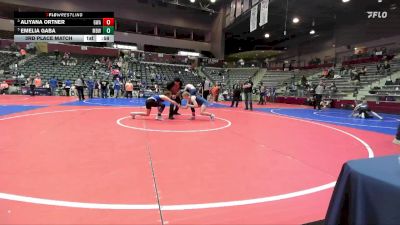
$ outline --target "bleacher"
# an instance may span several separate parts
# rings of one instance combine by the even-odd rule
[[[253,77],[257,72],[260,69],[256,68],[221,68],[209,67],[205,67],[204,69],[203,67],[203,72],[210,78],[213,83],[217,82],[220,83],[230,86],[237,82],[241,83],[247,81],[249,77]]]
[[[212,82],[225,83],[227,78],[227,76],[226,69],[222,68],[208,67],[204,67],[202,71],[210,78]]]
[[[149,86],[154,83],[164,86],[170,81],[171,81],[175,78],[179,78],[186,84],[190,83],[196,85],[200,84],[203,80],[197,75],[190,70],[190,66],[184,65],[178,65],[180,64],[175,65],[162,63],[138,62],[130,62],[129,68],[135,72],[135,76],[139,78],[142,84]],[[161,79],[154,79],[154,82],[151,81],[152,77],[152,74],[156,75],[160,75]]]
[[[96,58],[100,58],[98,56],[88,55],[70,55],[77,60],[77,64],[72,66],[70,65],[62,65],[61,60],[57,58],[54,54],[41,54],[26,63],[19,68],[19,72],[23,74],[26,78],[30,75],[34,75],[39,72],[41,74],[42,80],[46,81],[55,76],[59,80],[63,81],[67,79],[73,80],[77,78],[83,73],[85,76],[93,74],[91,68],[94,63]]]
[[[18,58],[15,53],[11,52],[0,52],[0,70],[4,70],[2,71],[8,70],[10,65],[18,61]]]
[[[390,80],[390,79],[386,81],[384,85],[380,87],[374,87],[370,90],[370,94],[366,95],[367,98],[372,100],[385,101],[399,101],[400,99],[400,78],[399,78],[394,81]]]
[[[237,82],[242,83],[243,83],[249,79],[249,77],[252,77],[258,72],[259,68],[232,68],[234,69],[229,68],[227,73],[228,75],[228,85],[232,85]]]
[[[352,65],[356,68],[360,68],[366,67],[367,71],[365,76],[361,76],[361,81],[357,84],[351,81],[349,74],[341,74],[341,78],[333,79],[328,79],[324,78],[316,77],[310,80],[313,84],[317,84],[321,79],[326,83],[330,83],[335,82],[339,93],[343,96],[356,92],[360,89],[373,83],[374,82],[379,80],[389,75],[384,73],[377,73],[376,67],[376,63],[374,62],[372,63],[360,64]],[[388,63],[391,65],[391,73],[400,70],[400,60],[392,60]],[[336,67],[335,74],[340,74],[339,68]]]
[[[291,79],[295,79],[295,73],[292,71],[266,71],[266,72],[261,80],[266,87],[276,87],[285,83],[285,82],[290,83]]]

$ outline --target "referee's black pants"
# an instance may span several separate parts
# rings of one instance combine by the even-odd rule
[[[318,110],[322,109],[321,108],[322,95],[320,94],[316,94],[315,97],[314,105],[314,109],[316,109],[318,106]]]

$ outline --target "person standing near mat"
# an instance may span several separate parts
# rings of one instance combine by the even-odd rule
[[[119,98],[118,97],[121,91],[121,83],[118,77],[114,80],[114,90],[115,98]]]
[[[241,85],[239,83],[235,83],[237,84],[234,84],[233,89],[232,100],[231,107],[233,107],[235,103],[237,109],[241,96]]]
[[[28,84],[30,88],[30,94],[31,96],[35,96],[35,84],[34,80],[35,80],[33,75],[29,75],[31,76],[28,78]]]
[[[315,89],[315,95],[314,108],[315,110],[318,106],[318,110],[321,110],[321,102],[322,98],[325,88],[323,81],[320,81],[318,85]]]
[[[55,96],[56,91],[58,82],[57,81],[57,80],[54,75],[50,80],[49,83],[50,84],[51,96]]]
[[[95,86],[95,80],[94,82],[93,77],[90,76],[88,80],[86,81],[86,85],[88,89],[88,96],[90,99],[93,98],[93,94]]]
[[[101,97],[102,98],[107,98],[108,96],[108,88],[107,90],[109,82],[108,81],[106,78],[104,78],[98,83],[100,83]]]
[[[243,89],[245,97],[245,110],[253,110],[252,104],[252,100],[253,82],[251,80],[251,76],[250,78],[249,76],[248,81],[245,82],[243,86]]]
[[[64,87],[66,94],[67,97],[71,96],[70,95],[70,91],[72,84],[71,80],[67,79],[65,82],[65,86]]]
[[[171,97],[171,93],[170,91],[166,91],[165,93],[164,91],[164,95],[154,95],[150,97],[146,100],[146,112],[133,112],[131,113],[132,119],[135,119],[137,115],[138,116],[149,116],[151,112],[151,108],[153,107],[157,107],[158,109],[158,113],[156,117],[156,120],[163,120],[162,115],[161,115],[165,107],[164,101],[167,101],[174,105],[178,107],[178,103],[170,98]]]
[[[393,141],[394,144],[400,145],[400,123],[397,130],[397,133],[394,140]]]
[[[186,108],[190,107],[192,109],[196,108],[200,108],[200,115],[207,116],[209,116],[211,120],[214,120],[215,116],[214,114],[207,112],[206,111],[208,103],[208,101],[203,98],[204,97],[193,95],[192,95],[188,92],[186,91],[182,93],[182,98],[186,100],[187,102],[188,103],[184,106],[181,107]],[[192,115],[191,120],[195,120],[195,115],[192,110]]]
[[[85,100],[83,90],[84,92],[84,82],[83,75],[82,75],[77,79],[75,81],[75,88],[76,88],[79,100],[80,101],[81,101]]]
[[[211,90],[212,96],[212,102],[218,102],[219,94],[220,90],[220,86],[219,88],[218,82],[215,82],[215,84]]]
[[[211,83],[209,79],[208,81],[207,77],[203,83],[203,98],[207,100],[210,93]]]
[[[133,86],[133,82],[132,84],[131,80],[128,80],[125,85],[125,89],[126,93],[125,94],[126,98],[132,98]]]
[[[171,98],[179,104],[181,104],[180,90],[181,90],[183,86],[183,82],[179,79],[181,78],[175,78],[175,79],[167,84],[167,90],[171,92]],[[169,119],[173,120],[174,119],[174,115],[181,115],[178,113],[179,107],[174,105],[170,105],[169,114]]]

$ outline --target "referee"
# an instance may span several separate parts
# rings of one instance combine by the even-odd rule
[[[325,88],[324,83],[321,81],[320,81],[318,86],[315,89],[315,94],[314,109],[318,108],[318,110],[321,110],[321,104],[322,98]]]
[[[175,101],[179,104],[181,104],[181,98],[179,94],[179,93],[183,86],[183,82],[179,79],[181,78],[174,78],[174,80],[168,83],[167,84],[167,90],[171,92],[172,93],[171,98],[171,99]],[[178,113],[179,107],[172,104],[171,104],[169,108],[170,108],[169,113],[169,119],[173,120],[174,119],[174,115],[181,115]]]

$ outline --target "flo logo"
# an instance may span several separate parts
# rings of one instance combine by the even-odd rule
[[[368,18],[374,19],[376,18],[383,19],[387,18],[388,14],[386,11],[367,11],[366,13],[368,14]]]

